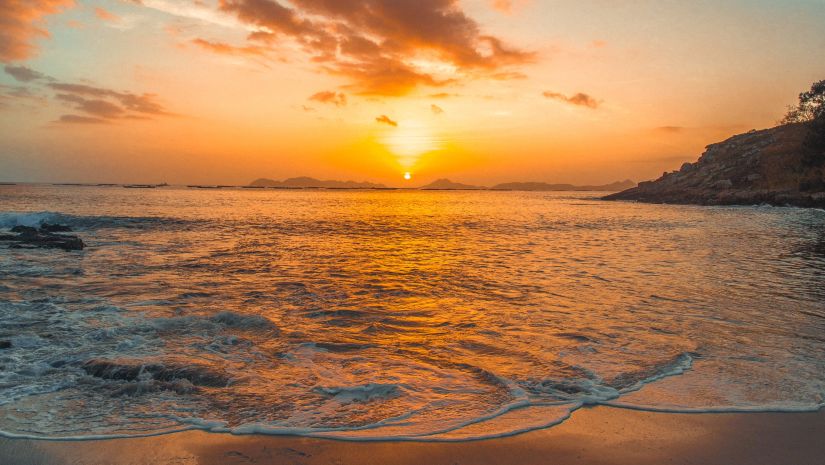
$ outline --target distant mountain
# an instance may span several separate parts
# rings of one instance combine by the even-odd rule
[[[552,184],[541,182],[515,182],[499,184],[492,187],[491,190],[540,191],[598,191],[611,192],[620,191],[635,187],[636,183],[630,180],[625,180],[603,185],[588,185],[580,186],[569,184]]]
[[[364,189],[387,188],[382,184],[378,184],[365,182],[327,180],[320,180],[309,177],[296,177],[280,181],[264,178],[257,179],[248,185],[252,187],[292,188],[316,188],[339,189]]]
[[[482,190],[487,187],[464,184],[450,181],[449,179],[443,178],[421,187],[418,189],[425,190]]]

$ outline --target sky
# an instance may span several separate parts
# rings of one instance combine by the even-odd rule
[[[244,184],[261,177],[280,179],[297,176],[377,182],[392,186],[418,185],[440,178],[483,185],[516,180],[597,184],[626,179],[645,181],[696,159],[707,145],[748,130],[774,126],[801,92],[825,77],[825,0],[628,1],[584,0],[2,0],[0,26],[0,181]]]

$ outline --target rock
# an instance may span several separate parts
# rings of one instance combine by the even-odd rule
[[[728,179],[724,179],[726,180],[721,180],[714,183],[713,187],[717,189],[730,189],[733,185],[732,181]]]
[[[752,182],[757,181],[762,179],[762,176],[759,174],[752,174],[747,176],[747,181]]]
[[[167,382],[177,380],[186,380],[196,386],[219,387],[225,387],[232,383],[232,378],[225,372],[217,368],[195,362],[170,361],[166,362],[155,361],[146,363],[138,360],[126,359],[119,360],[97,359],[92,359],[82,365],[83,370],[89,375],[99,378],[112,380],[137,381],[142,377],[159,381]]]
[[[52,229],[64,231],[69,227],[60,225],[50,225],[46,228],[37,229],[32,227],[19,225],[12,228],[10,232],[17,233],[17,235],[7,234],[0,234],[0,242],[11,242],[10,248],[57,248],[68,251],[77,250],[82,250],[85,246],[82,240],[78,237],[74,235],[66,235],[47,230]]]
[[[26,237],[31,237],[36,236],[38,232],[36,228],[28,226],[17,225],[11,228],[11,232],[17,233]]]
[[[12,344],[11,345],[11,341],[7,340],[0,340],[0,349],[6,349],[11,348]]]
[[[56,224],[43,223],[40,227],[40,232],[49,232],[53,233],[58,232],[70,232],[73,230],[69,226]]]

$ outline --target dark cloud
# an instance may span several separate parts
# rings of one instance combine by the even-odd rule
[[[120,106],[126,111],[134,112],[146,116],[156,116],[169,115],[162,105],[157,102],[155,94],[135,94],[127,92],[120,92],[98,87],[81,84],[59,83],[49,83],[49,87],[65,94],[62,100],[66,100],[65,95],[69,95],[73,98],[82,97],[88,100],[89,97],[94,97],[98,99],[102,99]]]
[[[23,66],[18,66],[6,65],[4,68],[5,72],[11,76],[16,80],[20,82],[28,82],[46,78],[47,77],[43,74],[30,68]]]
[[[271,0],[219,0],[219,8],[238,17],[241,21],[261,29],[250,35],[250,40],[270,42],[286,39],[295,41],[325,71],[348,78],[351,89],[360,94],[394,96],[408,93],[418,86],[437,86],[452,83],[453,77],[438,77],[433,71],[411,65],[417,59],[424,58],[450,64],[461,72],[476,78],[508,71],[504,68],[534,61],[535,54],[506,46],[499,38],[483,34],[478,24],[464,13],[458,0],[292,0],[288,3]]]
[[[444,113],[444,110],[440,107],[438,105],[432,104],[430,108],[431,108],[431,110],[434,114],[439,115]]]
[[[74,4],[73,0],[3,0],[0,4],[0,62],[12,62],[26,59],[35,54],[36,48],[33,42],[38,38],[49,36],[48,32],[39,24],[45,16],[56,13],[62,8]]]
[[[380,116],[375,118],[375,121],[382,124],[386,124],[390,126],[397,127],[398,123],[387,116],[386,115],[382,115]]]
[[[75,109],[96,117],[103,118],[112,119],[120,117],[125,114],[125,110],[118,105],[109,101],[100,99],[89,99],[73,94],[57,94],[56,99],[66,102],[72,105]]]
[[[315,94],[311,96],[308,100],[317,102],[325,104],[331,104],[339,107],[346,106],[347,102],[347,98],[345,94],[341,93],[337,93],[333,91],[323,91]]]
[[[82,115],[71,114],[60,118],[59,122],[73,122],[93,123],[110,122],[121,119],[133,120],[138,119],[151,119],[155,117],[172,115],[161,104],[157,102],[155,94],[138,94],[116,91],[110,89],[82,84],[51,82],[46,86],[56,92],[54,99],[84,114]]]
[[[570,104],[578,106],[582,106],[593,109],[597,109],[600,105],[599,101],[587,94],[583,93],[577,93],[571,96],[567,96],[556,92],[546,91],[542,93],[544,97],[561,101]]]
[[[56,122],[71,124],[105,124],[110,122],[105,119],[100,118],[83,116],[71,114],[65,114],[60,117]]]

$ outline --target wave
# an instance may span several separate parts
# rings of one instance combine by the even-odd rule
[[[178,218],[162,217],[140,217],[75,215],[64,213],[47,211],[31,212],[10,212],[0,212],[0,229],[7,229],[18,226],[38,227],[45,223],[67,225],[76,229],[92,229],[115,228],[143,229],[157,227],[180,228],[188,225],[201,224],[202,220],[186,220]]]

